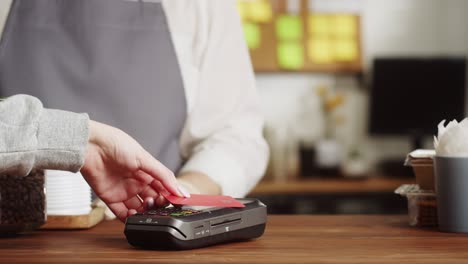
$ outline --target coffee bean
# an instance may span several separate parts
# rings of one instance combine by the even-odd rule
[[[44,224],[46,217],[46,206],[44,189],[45,183],[44,171],[35,171],[24,177],[9,175],[0,175],[0,225],[18,225],[31,226],[31,224],[38,226]]]

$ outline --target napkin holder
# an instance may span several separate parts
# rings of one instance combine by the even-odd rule
[[[416,180],[416,182],[422,190],[435,190],[434,175],[434,171],[433,158],[435,155],[435,150],[421,149],[416,150],[411,152],[407,155],[405,162],[405,166],[411,166],[413,170]]]

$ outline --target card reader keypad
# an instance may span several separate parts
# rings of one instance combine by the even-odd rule
[[[176,217],[180,217],[187,216],[195,214],[202,212],[201,211],[190,209],[174,207],[167,207],[169,208],[164,208],[153,210],[148,211],[143,214],[149,215],[168,216]]]

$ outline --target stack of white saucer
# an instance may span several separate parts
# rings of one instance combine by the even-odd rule
[[[47,215],[82,215],[89,214],[91,210],[91,189],[80,173],[73,173],[65,171],[47,170],[45,174],[46,178],[46,195]]]

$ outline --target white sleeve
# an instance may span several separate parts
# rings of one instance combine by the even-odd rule
[[[197,98],[194,107],[189,113],[181,138],[181,146],[183,155],[188,158],[180,173],[194,171],[204,173],[220,186],[223,194],[238,197],[243,197],[254,187],[264,174],[269,154],[268,146],[262,134],[263,122],[258,103],[254,75],[247,48],[243,38],[241,23],[236,11],[235,0],[210,0],[206,6],[207,18],[206,28],[202,31],[207,32],[199,67],[200,73]]]

